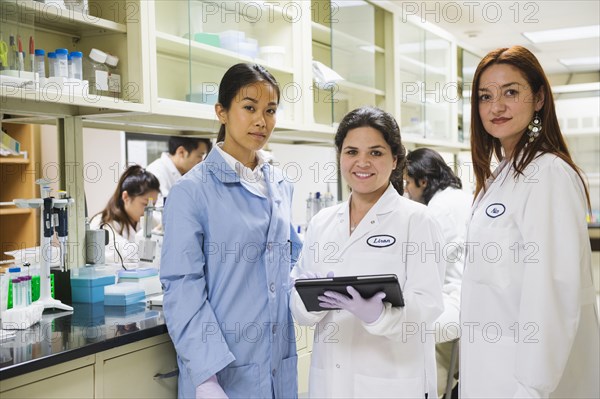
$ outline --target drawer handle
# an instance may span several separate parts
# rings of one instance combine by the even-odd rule
[[[179,375],[179,370],[177,369],[174,370],[166,373],[159,373],[155,374],[153,378],[154,380],[158,380],[176,377],[177,376]]]

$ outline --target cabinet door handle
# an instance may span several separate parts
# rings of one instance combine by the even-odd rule
[[[155,374],[153,378],[154,380],[158,380],[176,377],[177,376],[179,375],[179,370],[177,369],[174,370],[166,373],[159,373]]]

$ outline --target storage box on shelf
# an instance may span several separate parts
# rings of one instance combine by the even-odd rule
[[[7,76],[17,71],[2,71],[3,83],[0,87],[3,111],[7,113],[17,111],[30,114],[59,115],[79,115],[99,113],[109,110],[144,111],[145,97],[149,95],[144,88],[144,79],[149,79],[144,71],[141,53],[145,51],[139,43],[142,30],[142,2],[130,0],[115,0],[111,1],[93,0],[88,1],[88,10],[80,11],[62,8],[55,3],[46,3],[30,0],[0,0],[0,5],[2,12],[2,40],[10,44],[11,37],[21,40],[25,60],[24,65],[25,73],[16,73],[25,79],[7,82]],[[46,53],[62,48],[72,51],[81,51],[86,58],[92,48],[99,48],[118,57],[122,83],[121,98],[113,98],[91,94],[84,82],[55,79],[48,81],[38,80],[34,82],[34,75],[31,71],[29,44],[31,40],[35,49],[44,49]],[[48,76],[49,66],[46,58],[46,76]],[[18,66],[10,69],[22,69]]]
[[[0,178],[1,182],[0,197],[0,202],[8,203],[17,198],[33,198],[39,196],[39,192],[35,183],[36,178],[40,176],[39,145],[39,126],[2,123],[2,128],[7,131],[8,135],[20,143],[22,155],[16,156],[0,156]],[[35,209],[25,209],[6,204],[0,207],[0,260],[12,259],[4,255],[5,252],[38,246],[39,236],[39,220]]]

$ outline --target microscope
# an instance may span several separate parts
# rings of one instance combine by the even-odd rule
[[[153,212],[163,212],[163,207],[159,207],[155,206],[153,201],[151,198],[144,210],[144,221],[142,228],[143,239],[139,242],[138,253],[140,261],[153,263],[156,257],[156,253],[157,241],[152,239],[152,232]],[[153,233],[156,235],[163,235],[158,233]]]
[[[51,241],[55,231],[57,232],[58,238],[60,245],[60,263],[61,269],[65,269],[68,257],[67,254],[68,221],[67,208],[73,204],[74,200],[68,197],[66,192],[60,192],[60,198],[55,198],[50,196],[49,180],[39,179],[35,182],[40,185],[41,198],[27,199],[16,199],[12,201],[18,208],[41,208],[42,212],[41,218],[40,239],[40,299],[35,302],[43,305],[45,309],[53,308],[65,310],[73,310],[73,308],[51,297],[50,265],[52,257],[52,250]]]

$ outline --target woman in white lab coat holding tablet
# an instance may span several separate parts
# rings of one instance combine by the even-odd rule
[[[341,121],[335,139],[342,176],[352,190],[349,200],[339,205],[322,210],[309,223],[301,258],[292,273],[294,277],[324,276],[333,271],[334,277],[379,274],[397,274],[404,297],[405,307],[391,307],[380,292],[371,298],[363,298],[351,287],[347,288],[348,296],[327,291],[320,299],[324,311],[308,312],[295,289],[291,300],[292,313],[300,325],[316,325],[309,384],[309,396],[315,398],[385,397],[414,398],[436,397],[435,355],[434,350],[435,333],[432,324],[443,310],[441,284],[444,268],[440,254],[441,233],[424,206],[401,196],[391,184],[391,180],[401,185],[405,152],[401,143],[398,125],[391,115],[377,108],[364,107],[352,111]],[[343,310],[328,310],[331,306]]]
[[[474,75],[472,97],[472,123],[471,144],[476,180],[476,197],[467,234],[467,250],[461,297],[461,348],[460,385],[462,398],[599,398],[599,332],[595,295],[591,271],[591,253],[586,221],[589,197],[581,172],[572,161],[558,124],[549,83],[536,57],[522,46],[494,50],[483,58]],[[501,162],[495,170],[490,169],[494,156]]]

